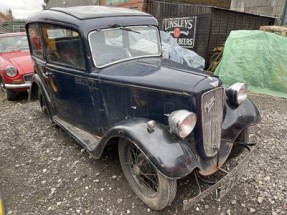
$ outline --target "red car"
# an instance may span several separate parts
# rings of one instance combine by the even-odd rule
[[[22,32],[16,33],[0,34],[0,87],[6,92],[8,101],[15,100],[17,97],[17,92],[25,92],[30,88],[32,75],[34,70],[32,60],[30,55],[28,42],[27,38],[26,33]]]

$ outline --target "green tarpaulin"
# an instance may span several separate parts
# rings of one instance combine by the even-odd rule
[[[283,97],[287,98],[287,38],[273,33],[254,30],[241,30],[237,31],[232,31],[224,45],[224,50],[222,59],[215,72],[223,81],[226,86],[237,82],[244,82],[248,84],[248,87],[251,91],[270,95]]]

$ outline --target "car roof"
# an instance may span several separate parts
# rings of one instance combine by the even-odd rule
[[[61,12],[71,16],[73,16],[79,19],[87,19],[98,18],[107,17],[128,16],[150,16],[149,14],[135,10],[133,10],[125,8],[114,7],[98,6],[74,6],[76,7],[60,8],[61,7],[56,8],[52,8],[49,10]]]
[[[46,10],[41,11],[34,14],[27,19],[26,23],[26,27],[31,23],[37,22],[42,23],[50,23],[67,25],[75,27],[82,30],[86,34],[91,31],[97,29],[102,29],[111,27],[112,25],[116,26],[145,25],[153,25],[158,26],[158,21],[150,14],[131,9],[117,7],[113,7],[101,6],[94,5],[92,6],[79,6],[63,8],[53,8]]]
[[[146,13],[131,9],[115,7],[98,6],[94,5],[95,6],[79,6],[63,8],[59,7],[52,8],[45,10],[39,12],[34,14],[28,18],[26,23],[41,21],[61,21],[59,22],[65,21],[69,22],[70,21],[75,22],[76,20],[80,21],[82,20],[111,17],[109,18],[118,17],[140,16],[143,17],[152,17],[151,15]]]
[[[24,35],[22,36],[26,35],[26,32],[15,32],[13,33],[8,33],[0,34],[0,37],[5,37],[16,36],[20,36]]]

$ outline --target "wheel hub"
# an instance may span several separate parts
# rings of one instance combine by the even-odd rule
[[[139,168],[138,164],[134,164],[136,165],[133,165],[133,171],[135,175],[139,176],[141,172],[140,167]]]

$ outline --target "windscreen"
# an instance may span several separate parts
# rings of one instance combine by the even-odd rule
[[[90,47],[92,51],[93,59],[95,65],[100,68],[117,62],[135,58],[154,56],[158,56],[161,54],[161,50],[158,29],[152,26],[131,26],[125,27],[114,28],[91,32],[89,36]]]
[[[0,52],[8,52],[20,50],[25,50],[29,49],[28,42],[26,35],[16,35],[18,36],[13,36],[1,37],[0,40]]]

